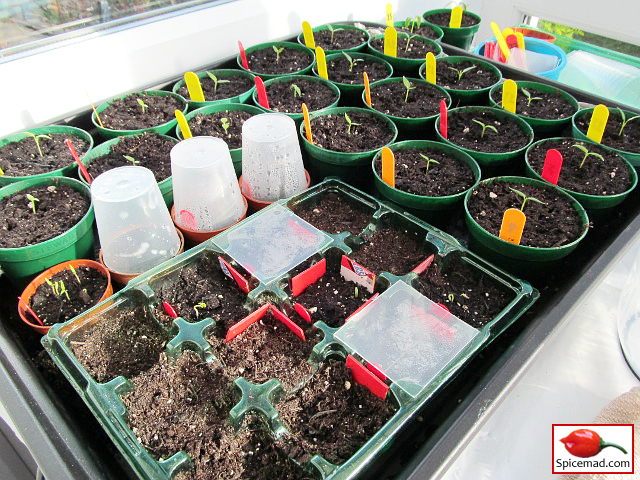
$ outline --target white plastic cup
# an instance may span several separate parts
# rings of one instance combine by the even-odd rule
[[[222,139],[209,136],[199,136],[183,140],[173,147],[170,154],[174,200],[175,220],[179,226],[192,230],[203,232],[222,229],[238,221],[244,214],[244,203],[235,173],[228,146]]]
[[[282,113],[264,113],[252,117],[243,123],[242,132],[242,189],[245,194],[257,200],[264,201],[275,201],[302,192],[306,187],[306,179],[298,137],[294,120]]]
[[[146,168],[139,166],[125,166],[109,170],[96,177],[91,186],[91,194],[102,252],[103,260],[106,266],[113,271],[126,274],[135,274],[144,272],[175,256],[180,249],[180,240],[153,173]]]

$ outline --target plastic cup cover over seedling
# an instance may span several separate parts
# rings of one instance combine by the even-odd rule
[[[162,263],[176,255],[180,247],[180,241],[153,173],[142,166],[123,166],[104,172],[95,179],[91,185],[91,195],[104,262],[109,269],[120,273],[133,274],[143,272]]]
[[[467,324],[402,281],[398,281],[381,295],[375,299],[365,308],[351,317],[335,334],[335,338],[360,355],[369,363],[373,364],[408,394],[415,397],[450,364],[473,339],[479,334],[478,330]]]
[[[175,212],[175,220],[180,226],[198,231],[209,231],[222,229],[238,221],[244,213],[244,204],[227,144],[222,139],[208,136],[200,136],[184,140],[175,145],[171,151],[171,165]]]

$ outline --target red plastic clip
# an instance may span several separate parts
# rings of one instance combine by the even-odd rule
[[[305,270],[290,279],[290,288],[293,296],[295,297],[299,295],[310,285],[314,283],[326,273],[326,260],[324,257],[322,260],[314,264]]]
[[[353,356],[349,354],[346,361],[346,366],[351,369],[353,376],[355,382],[368,388],[370,392],[379,398],[385,401],[389,388],[389,386],[385,384],[382,380],[356,360]]]
[[[255,78],[255,84],[257,92],[260,105],[261,106],[266,109],[270,109],[270,107],[268,99],[265,85],[262,79],[258,75]]]
[[[225,339],[226,343],[230,341],[241,333],[254,323],[262,318],[268,311],[271,306],[271,303],[266,303],[256,310],[229,328]]]
[[[298,315],[303,318],[306,322],[310,323],[312,322],[310,313],[304,306],[297,302],[294,304],[294,308]]]
[[[275,306],[271,305],[271,311],[274,316],[283,323],[297,336],[303,341],[307,341],[306,340],[304,332],[301,327],[296,324],[283,313],[278,309]]]
[[[234,268],[225,260],[220,256],[218,257],[221,269],[226,276],[233,279],[241,290],[245,293],[249,293],[250,289],[249,282]]]
[[[434,254],[431,254],[431,255],[412,270],[412,272],[418,274],[416,275],[420,275],[425,271],[426,271],[433,261],[434,259]]]
[[[165,313],[171,317],[172,318],[177,318],[178,316],[177,311],[176,313],[175,309],[166,301],[162,303]]]

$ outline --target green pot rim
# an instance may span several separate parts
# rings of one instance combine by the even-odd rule
[[[394,70],[392,65],[384,59],[377,56],[361,52],[356,52],[350,55],[353,58],[362,58],[374,62],[380,63],[388,68],[389,72],[385,80],[393,76]],[[362,84],[351,84],[328,80],[330,82],[337,86],[342,92],[356,91],[360,89],[364,89],[364,79]],[[343,53],[333,53],[326,56],[327,66],[331,60],[341,57]],[[317,64],[315,64],[312,69],[314,75],[320,78],[317,69]]]
[[[379,38],[384,38],[384,35],[377,35],[369,39],[368,46],[369,52],[374,55],[385,60],[392,65],[395,69],[404,70],[406,71],[414,68],[418,68],[425,60],[422,58],[410,59],[406,58],[394,57],[385,54],[372,47],[372,42]],[[441,45],[437,42],[425,37],[417,36],[420,39],[429,44],[432,44],[437,47],[438,53],[434,54],[437,58],[443,55],[443,51]]]
[[[245,52],[247,55],[256,50],[260,50],[266,48],[276,45],[287,48],[291,48],[297,50],[301,50],[311,55],[311,63],[307,66],[295,72],[288,72],[285,74],[274,74],[260,73],[246,69],[242,64],[242,62],[240,54],[237,55],[236,60],[237,64],[241,70],[246,71],[265,80],[278,77],[284,75],[300,75],[308,73],[316,63],[316,60],[314,51],[301,44],[291,42],[284,41],[280,42],[267,42],[255,45],[246,49]]]
[[[354,47],[346,49],[328,50],[324,50],[325,54],[345,51],[346,52],[357,52],[363,50],[367,45],[368,40],[370,39],[370,35],[368,31],[364,29],[357,27],[354,25],[336,23],[330,25],[339,25],[339,28],[349,30],[357,30],[364,33],[366,38],[364,42]],[[307,48],[304,39],[304,35],[305,34],[301,33],[297,36],[297,40],[299,44]],[[324,24],[319,26],[311,28],[313,32],[324,30],[328,30],[327,25],[329,24]]]
[[[454,28],[433,24],[442,29],[445,35],[454,34],[467,35],[472,32],[474,34],[478,31],[481,21],[481,17],[477,14],[467,11],[462,12],[468,14],[479,20],[477,21],[479,22],[474,25],[466,27]],[[427,23],[432,24],[432,23],[427,20],[427,17],[432,14],[443,13],[449,13],[453,10],[450,8],[441,8],[439,9],[435,9],[429,10],[423,13],[423,18]]]
[[[444,56],[436,59],[436,67],[438,63],[450,63],[455,64],[460,63],[463,61],[469,61],[474,64],[480,65],[484,68],[493,72],[496,77],[496,82],[492,85],[481,89],[469,90],[456,89],[441,87],[453,96],[462,97],[468,97],[488,93],[495,86],[499,84],[503,78],[502,73],[496,66],[488,62],[478,58],[462,56]],[[419,75],[421,78],[426,80],[426,63],[422,63],[419,70]]]
[[[194,109],[217,103],[245,103],[255,89],[253,85],[250,89],[240,94],[235,96],[217,100],[206,100],[202,102],[194,101],[184,97],[190,108]],[[200,79],[208,78],[207,72],[213,72],[215,76],[224,79],[236,76],[250,79],[253,84],[256,75],[248,71],[236,69],[212,69],[196,73],[197,77]],[[184,77],[182,79],[175,83],[172,89],[172,92],[179,95],[179,90],[185,83]]]
[[[428,22],[424,22],[426,25],[438,34],[438,37],[435,39],[430,39],[437,42],[441,41],[443,37],[444,33],[443,29],[439,26]],[[404,21],[397,21],[393,23],[396,30],[400,27],[404,27]]]

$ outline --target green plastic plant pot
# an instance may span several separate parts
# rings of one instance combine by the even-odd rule
[[[375,164],[381,155],[381,151],[377,152],[371,164],[376,188],[382,196],[418,215],[424,217],[427,221],[441,218],[443,212],[448,215],[451,210],[461,205],[467,191],[476,187],[480,181],[481,175],[480,167],[472,157],[458,148],[440,142],[424,140],[409,140],[388,145],[393,152],[415,148],[436,150],[461,160],[471,168],[475,179],[473,185],[460,193],[439,197],[432,197],[405,192],[389,185],[383,181],[376,171]]]
[[[206,115],[224,111],[242,111],[247,112],[253,115],[264,113],[262,109],[252,105],[240,103],[217,103],[200,108],[188,113],[185,117],[188,123],[193,117],[199,114]],[[242,148],[236,148],[234,149],[230,149],[231,156],[236,174],[238,177],[242,172]],[[178,125],[176,128],[176,135],[180,141],[183,139],[182,133]]]
[[[89,150],[81,158],[88,154],[93,147],[94,143],[92,136],[87,132],[79,128],[68,126],[50,125],[52,126],[33,128],[26,131],[36,135],[47,134],[66,134],[80,138],[89,143]],[[69,165],[62,168],[39,174],[16,177],[5,175],[0,175],[0,187],[19,181],[26,180],[46,178],[56,176],[71,176],[75,170],[76,164],[69,151]],[[0,140],[0,147],[23,139],[26,136],[21,132],[4,138]]]
[[[91,164],[92,161],[98,158],[109,154],[114,146],[118,144],[124,137],[118,137],[102,143],[93,149],[81,160],[85,167]],[[172,176],[170,176],[157,183],[167,206],[172,205],[173,201]],[[88,184],[78,166],[77,171],[78,176],[83,183]],[[165,135],[161,135],[162,137],[175,143],[179,143],[177,139]]]
[[[524,156],[526,150],[533,141],[534,135],[532,128],[523,120],[517,116],[499,108],[476,106],[465,106],[452,109],[448,112],[449,119],[459,111],[466,111],[470,110],[474,111],[489,110],[493,112],[497,118],[502,120],[509,119],[516,123],[522,132],[528,139],[527,144],[522,147],[512,151],[499,153],[481,152],[462,147],[444,138],[439,131],[439,122],[440,116],[436,117],[435,126],[436,134],[439,139],[444,142],[450,144],[471,155],[478,163],[482,167],[490,167],[506,165],[519,158]]]
[[[434,24],[426,23],[428,22],[424,22],[420,25],[425,26],[427,26],[434,31],[437,35],[437,37],[433,39],[431,39],[437,42],[438,42],[442,40],[444,33],[441,27]],[[405,22],[403,21],[397,21],[393,23],[397,31],[399,28],[403,28],[405,26]]]
[[[265,81],[265,87],[268,92],[268,87],[274,83],[285,82],[298,79],[305,79],[309,81],[319,83],[327,86],[336,96],[336,100],[323,108],[336,107],[340,99],[340,90],[336,85],[329,81],[316,76],[306,75],[286,75]],[[303,113],[293,113],[279,112],[292,118],[298,126],[303,120]],[[273,112],[273,110],[262,107],[259,102],[257,92],[254,88],[252,99],[255,105],[264,112]],[[312,113],[321,109],[308,112]]]
[[[582,140],[591,141],[584,132],[579,129],[576,123],[577,119],[588,114],[592,115],[594,108],[589,108],[577,111],[572,118],[572,133],[573,137]],[[623,157],[632,165],[637,168],[640,167],[640,153],[622,150],[611,147],[605,143],[601,143],[609,148],[610,148]],[[635,115],[635,113],[624,110],[627,119]],[[610,110],[610,116],[617,113],[613,111]]]
[[[96,118],[95,112],[92,112],[91,117],[92,122],[102,136],[107,139],[115,138],[119,136],[123,136],[141,134],[147,132],[152,133],[165,134],[171,131],[177,124],[177,120],[175,116],[170,120],[162,124],[146,128],[134,130],[115,130],[102,127]],[[106,102],[97,107],[96,111],[100,114],[115,100],[136,94],[141,94],[155,96],[169,96],[175,98],[185,104],[181,112],[186,113],[188,106],[187,101],[181,96],[172,92],[157,90],[149,90],[145,91],[135,92],[120,96]]]
[[[254,51],[272,47],[275,46],[279,48],[283,47],[303,51],[309,54],[311,58],[311,62],[303,68],[294,72],[289,72],[286,74],[297,75],[303,75],[308,74],[316,62],[315,53],[310,49],[303,45],[291,42],[269,42],[256,45],[246,49],[245,52],[247,56]],[[238,54],[236,60],[238,65],[243,71],[247,71],[252,74],[259,77],[264,80],[280,77],[283,74],[271,74],[263,73],[244,68],[240,54]]]
[[[580,202],[590,215],[600,217],[605,213],[625,200],[626,198],[637,185],[638,181],[638,176],[635,169],[623,156],[611,149],[608,149],[619,155],[629,170],[631,177],[631,186],[625,191],[621,193],[612,195],[595,195],[582,193],[559,186],[557,187],[569,194]],[[539,140],[535,142],[528,147],[525,153],[525,166],[527,176],[546,182],[538,172],[534,170],[529,161],[529,154],[532,149],[539,145],[555,141],[562,140],[562,137],[557,137]]]
[[[495,83],[484,88],[473,90],[454,89],[443,87],[450,95],[452,99],[452,103],[457,106],[470,105],[484,105],[489,103],[489,92],[493,86],[499,84],[502,79],[502,74],[500,70],[489,62],[479,59],[471,57],[459,56],[448,56],[436,58],[436,69],[443,68],[447,68],[447,64],[456,65],[462,62],[470,62],[481,67],[482,69],[490,71],[495,78]],[[421,78],[426,79],[426,63],[423,62],[419,70],[419,74]]]
[[[576,99],[568,93],[562,90],[546,84],[532,81],[516,81],[518,89],[535,89],[544,93],[557,94],[566,101],[573,107],[573,111],[572,115],[561,119],[545,119],[530,117],[516,113],[521,118],[531,126],[535,133],[547,135],[553,133],[558,133],[570,124],[572,116],[578,111],[579,105]],[[490,90],[489,97],[491,106],[502,108],[499,104],[502,100],[502,83],[494,85]]]
[[[477,14],[468,11],[463,13],[465,13],[470,15],[477,19],[477,23],[475,25],[467,27],[453,28],[447,26],[435,25],[443,30],[444,35],[441,41],[448,44],[467,50],[469,50],[475,34],[478,30],[480,25],[481,19]],[[429,10],[422,15],[426,22],[432,24],[427,19],[428,16],[432,14],[443,13],[450,13],[452,9],[445,8],[443,9],[439,9]]]
[[[383,35],[378,35],[371,38],[368,43],[368,51],[372,54],[387,61],[398,75],[406,75],[415,77],[421,65],[425,62],[424,58],[409,59],[407,58],[394,57],[386,54],[373,48],[372,43],[373,41],[385,36]],[[425,42],[436,47],[435,57],[439,57],[443,55],[442,47],[435,41],[423,37],[419,37]]]
[[[250,89],[239,95],[218,100],[194,101],[189,98],[183,97],[187,100],[189,111],[206,106],[218,103],[246,103],[250,99],[252,94],[255,90],[255,86],[252,86]],[[241,77],[251,79],[251,84],[254,85],[254,80],[255,76],[248,71],[235,69],[215,69],[209,71],[220,79],[224,80],[233,77]],[[179,95],[179,91],[185,84],[184,77],[174,85],[172,89],[172,92]],[[198,72],[197,76],[200,80],[209,78],[206,71]]]
[[[345,49],[325,49],[325,54],[345,51],[346,52],[359,52],[365,49],[370,38],[370,34],[366,30],[357,27],[353,25],[343,24],[330,24],[335,29],[352,30],[356,30],[363,33],[365,36],[365,41],[358,45],[354,47]],[[300,33],[297,38],[299,44],[306,47],[303,33]],[[311,29],[315,32],[323,30],[328,30],[328,25],[322,25]]]
[[[17,285],[23,285],[35,275],[48,268],[64,261],[73,260],[77,258],[89,258],[92,253],[94,238],[93,228],[94,216],[93,205],[90,205],[89,209],[79,222],[70,229],[62,234],[38,244],[23,247],[11,248],[0,248],[0,265],[3,271],[12,282]],[[59,186],[64,185],[82,193],[90,199],[90,191],[88,186],[77,180],[71,178],[58,176],[59,177],[35,178],[12,183],[0,189],[0,199],[29,188],[52,185]]]

